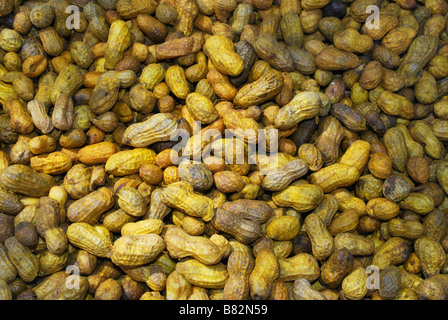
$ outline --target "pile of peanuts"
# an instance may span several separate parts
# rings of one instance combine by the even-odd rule
[[[0,0],[0,299],[15,300],[442,300],[448,299],[448,22],[448,0]],[[262,146],[255,154],[251,147]]]

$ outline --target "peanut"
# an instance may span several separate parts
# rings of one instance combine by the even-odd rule
[[[190,283],[204,288],[215,289],[222,289],[228,279],[228,274],[226,266],[222,262],[211,266],[207,266],[194,259],[186,259],[188,260],[181,261],[176,264],[176,271],[181,275]]]
[[[125,235],[114,241],[110,257],[113,263],[119,266],[132,267],[137,267],[152,262],[161,251],[165,249],[165,243],[161,236],[154,234],[148,234],[144,235]]]
[[[249,276],[249,283],[250,293],[251,297],[255,300],[264,300],[268,298],[271,292],[274,280],[278,277],[280,273],[280,269],[278,260],[274,253],[271,249],[267,248],[263,248],[258,252],[255,260],[255,264],[253,269]]]

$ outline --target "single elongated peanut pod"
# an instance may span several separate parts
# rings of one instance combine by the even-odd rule
[[[26,282],[30,282],[34,280],[38,275],[39,269],[39,262],[37,256],[33,254],[29,248],[23,245],[19,242],[15,236],[13,236],[5,240],[4,244],[7,251],[8,257],[9,259],[16,269],[19,276]]]
[[[164,238],[168,251],[173,258],[181,259],[187,257],[192,257],[204,264],[209,265],[213,265],[217,263],[222,259],[224,252],[219,246],[209,239],[202,236],[194,236],[190,235],[181,228],[173,226],[170,226],[165,233]]]
[[[87,223],[83,222],[75,222],[70,225],[67,230],[67,235],[69,242],[75,246],[88,252],[98,257],[110,257],[112,253],[112,244],[111,235],[109,231],[105,228],[101,226],[93,226]]]
[[[166,245],[162,237],[155,234],[148,234],[144,235],[128,235],[118,238],[114,243],[112,250],[111,260],[115,264],[119,266],[134,267],[146,264],[154,260],[161,251],[165,249]]]
[[[255,265],[249,277],[250,294],[252,299],[259,300],[264,300],[268,298],[271,292],[274,280],[278,278],[280,274],[280,269],[278,260],[273,250],[269,248],[262,248],[257,254],[255,261]]]
[[[197,286],[205,288],[214,289],[222,289],[228,279],[228,274],[226,266],[222,262],[211,266],[207,266],[194,259],[188,259],[178,262],[176,265],[176,271],[184,277],[190,283]]]

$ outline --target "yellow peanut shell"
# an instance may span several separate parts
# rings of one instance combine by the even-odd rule
[[[358,169],[353,165],[342,163],[335,163],[319,170],[315,172],[310,175],[310,182],[318,186],[326,193],[331,192],[338,188],[351,186],[359,179],[360,173]]]
[[[205,265],[194,259],[188,259],[178,262],[176,265],[176,272],[183,276],[187,281],[193,285],[205,288],[212,289],[222,289],[228,279],[228,274],[226,266],[222,263],[217,264],[209,266]]]
[[[273,202],[278,206],[283,207],[291,207],[300,212],[306,212],[312,210],[318,206],[323,199],[324,195],[323,190],[319,186],[311,184],[304,184],[302,185],[293,185],[288,187],[281,191],[274,193],[272,197]]]
[[[142,235],[128,235],[122,236],[115,241],[112,248],[111,261],[118,266],[133,267],[137,267],[152,262],[161,251],[165,249],[166,245],[162,237],[156,234],[146,234]]]
[[[244,65],[243,61],[239,55],[234,51],[234,46],[232,42],[228,37],[215,35],[208,38],[205,43],[203,48],[204,52],[209,58],[214,67],[220,72],[226,75],[232,76],[236,76],[240,74],[244,69]]]
[[[109,157],[105,165],[105,170],[109,173],[118,176],[123,176],[131,174],[137,173],[139,169],[141,164],[150,162],[148,163],[154,164],[156,155],[154,151],[150,149],[144,148],[137,148],[133,149],[120,151]]]
[[[4,245],[6,249],[8,257],[10,261],[17,271],[17,273],[23,281],[27,282],[31,282],[38,276],[39,268],[39,262],[37,257],[31,250],[31,249],[23,245],[19,242],[15,236],[5,239]]]
[[[262,248],[257,254],[254,267],[250,274],[249,279],[250,295],[252,299],[257,300],[264,300],[268,298],[271,292],[274,280],[278,278],[280,271],[279,262],[272,249],[268,248]]]
[[[67,235],[69,242],[73,245],[94,255],[98,257],[105,257],[109,258],[112,253],[112,244],[111,233],[107,229],[102,226],[98,225],[93,226],[87,223],[83,222],[77,222],[70,224],[67,230]]]
[[[178,128],[178,123],[176,118],[172,115],[168,113],[159,113],[149,117],[146,121],[132,124],[123,132],[122,139],[124,144],[137,148],[145,147],[157,142],[166,141],[176,137],[176,133]]]
[[[224,252],[219,246],[209,239],[202,236],[194,236],[190,235],[181,228],[173,226],[170,226],[163,236],[166,243],[167,249],[170,254],[173,258],[179,259],[187,257],[192,257],[198,261],[206,265],[215,265],[222,259]]]

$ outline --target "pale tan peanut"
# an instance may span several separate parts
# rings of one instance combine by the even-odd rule
[[[166,245],[162,237],[156,234],[146,234],[142,235],[128,235],[118,238],[114,243],[112,249],[111,259],[113,263],[119,266],[134,267],[143,265],[153,261],[160,252],[165,249]]]
[[[122,235],[138,235],[154,233],[155,234],[161,234],[163,230],[164,226],[163,220],[149,218],[139,221],[133,222],[129,222],[123,225],[120,231]]]
[[[177,98],[185,100],[190,92],[186,78],[184,69],[180,65],[176,65],[168,68],[165,72],[165,82],[168,86],[170,90]]]
[[[318,291],[312,287],[310,281],[304,278],[299,278],[294,281],[293,286],[293,295],[295,300],[327,300],[324,294]]]
[[[80,162],[87,165],[93,165],[102,164],[106,163],[110,156],[111,156],[117,152],[117,148],[116,145],[109,141],[100,142],[95,144],[85,146],[80,149],[77,153],[77,157]]]
[[[166,205],[165,204],[161,199],[161,194],[164,190],[161,188],[156,188],[151,194],[150,200],[149,211],[147,215],[144,217],[156,219],[163,220],[164,217],[171,212],[171,208]]]
[[[338,188],[331,193],[336,199],[338,202],[338,208],[340,211],[353,210],[357,211],[360,216],[364,215],[366,212],[366,205],[364,201],[354,195],[346,189],[344,188]]]
[[[361,140],[357,140],[350,145],[350,146],[337,162],[352,165],[357,168],[359,172],[363,172],[368,162],[370,154],[370,144],[366,141]]]
[[[175,270],[167,276],[166,287],[166,300],[186,300],[193,290],[193,286],[187,281],[185,277]]]
[[[300,178],[305,175],[308,171],[308,164],[304,160],[300,159],[295,159],[290,161],[285,165],[279,169],[268,172],[264,178],[262,182],[262,188],[271,191],[279,191],[284,189],[293,181]]]
[[[434,209],[434,202],[432,197],[425,194],[419,193],[411,192],[406,198],[399,203],[399,207],[403,209],[410,210],[418,214],[422,215],[426,215]]]
[[[161,266],[154,263],[145,264],[140,266],[134,267],[129,267],[121,266],[122,270],[134,280],[136,281],[145,283],[151,290],[158,292],[162,290],[166,287],[167,281],[167,275],[165,271]]]
[[[153,150],[144,148],[137,148],[133,149],[120,151],[109,157],[105,165],[105,170],[109,173],[118,176],[123,176],[136,173],[138,172],[141,164],[149,162],[149,163],[154,164],[156,154]]]
[[[210,36],[206,41],[203,48],[204,52],[209,58],[216,69],[220,72],[226,75],[235,76],[239,75],[243,70],[244,66],[243,61],[239,55],[234,51],[234,46],[232,42],[229,38],[222,36]]]
[[[398,204],[385,198],[376,198],[369,201],[366,206],[366,211],[368,215],[376,219],[385,221],[394,218],[399,214],[400,208]]]
[[[345,233],[340,233],[334,237],[335,251],[343,248],[347,248],[353,256],[368,256],[374,253],[375,247],[373,241],[363,236],[359,235],[349,232],[343,232]]]
[[[228,258],[227,269],[229,277],[223,289],[223,298],[226,300],[246,300],[250,298],[249,278],[254,266],[254,260],[250,253],[243,251],[233,251]]]
[[[115,203],[115,198],[113,193],[108,187],[102,187],[91,193],[90,193],[78,200],[77,200],[70,205],[67,210],[67,217],[69,221],[74,222],[85,222],[91,224],[95,224],[98,220],[101,215],[112,207]]]
[[[11,289],[5,280],[1,279],[0,280],[0,300],[12,300],[12,293]]]
[[[245,116],[242,112],[232,109],[226,112],[222,117],[226,130],[228,130],[235,136],[241,139],[246,142],[251,143],[255,143],[259,140],[258,124],[255,119]]]
[[[349,164],[341,163],[336,163],[323,168],[318,171],[314,172],[310,175],[310,182],[318,186],[326,193],[331,192],[338,188],[351,186],[358,180],[360,176],[360,171],[354,166]]]
[[[0,279],[8,283],[12,282],[17,276],[17,271],[16,269],[10,260],[8,256],[6,246],[5,248],[4,244],[0,244],[0,267],[1,265],[0,274]]]
[[[48,250],[43,251],[37,254],[39,261],[39,276],[45,276],[50,275],[62,270],[64,265],[67,263],[68,254],[67,250],[61,254],[54,254]]]
[[[146,214],[147,209],[145,200],[143,196],[137,189],[130,186],[125,186],[116,193],[118,206],[122,209],[129,215],[136,217],[140,217]]]
[[[262,248],[257,254],[254,267],[249,277],[249,281],[250,295],[252,299],[257,300],[264,300],[268,298],[271,292],[274,280],[275,280],[279,277],[280,271],[279,262],[272,249],[268,248]]]
[[[180,183],[173,183],[165,187],[164,188],[161,193],[161,199],[167,206],[178,209],[185,213],[194,217],[200,217],[205,221],[209,221],[212,219],[214,206],[213,201],[206,196],[194,193],[193,189],[189,183],[184,182]],[[188,187],[184,187],[186,183]]]
[[[69,242],[75,246],[92,254],[98,257],[105,257],[109,258],[112,253],[112,241],[111,234],[104,226],[98,225],[93,226],[87,223],[83,222],[74,222],[68,227],[67,231],[67,235]]]
[[[302,278],[312,281],[316,280],[320,274],[320,270],[318,262],[316,258],[310,254],[306,253],[299,253],[291,257],[278,259],[280,270],[279,279],[285,281],[293,281]]]
[[[436,275],[423,281],[417,286],[415,290],[418,298],[424,300],[442,300],[446,299],[448,292],[447,294],[446,286],[448,278],[444,273],[440,275]]]
[[[44,134],[51,132],[54,128],[53,124],[50,117],[48,116],[47,111],[44,104],[41,102],[37,100],[30,100],[27,105],[27,109],[33,120],[34,125]]]
[[[308,215],[305,219],[304,224],[305,229],[310,239],[314,258],[315,256],[317,260],[322,260],[328,257],[333,253],[334,249],[334,242],[333,238],[329,232],[327,228],[320,217],[313,213]]]
[[[440,273],[442,267],[446,260],[446,255],[441,244],[430,237],[425,236],[420,238],[415,241],[414,246],[415,251],[421,262],[422,273],[426,279]]]
[[[104,214],[104,218],[102,219],[102,223],[105,228],[112,232],[116,233],[120,233],[121,229],[128,223],[136,221],[137,218],[131,216],[127,214],[124,210],[120,209]]]
[[[324,194],[323,199],[319,205],[313,210],[313,214],[314,213],[320,217],[326,226],[328,226],[336,213],[337,213],[338,209],[338,201],[336,197],[334,195],[330,194]]]
[[[131,33],[125,21],[121,20],[116,20],[111,24],[108,38],[104,55],[105,59],[105,64],[106,68],[110,69],[114,69],[118,62],[122,59],[124,52],[131,44]]]
[[[274,125],[277,129],[284,130],[291,129],[301,121],[313,118],[318,115],[323,104],[322,97],[318,92],[306,91],[300,93],[293,97],[291,101],[280,109],[276,116],[274,121]]]
[[[274,240],[279,241],[283,241],[292,240],[297,235],[300,230],[300,222],[296,217],[292,216],[285,215],[283,216],[277,217],[270,221],[266,229],[267,236]]]
[[[292,185],[288,187],[281,191],[274,193],[272,199],[277,206],[284,207],[291,207],[300,212],[306,212],[314,209],[320,204],[324,197],[324,192],[319,186],[311,184],[303,184],[301,185]]]
[[[5,240],[4,245],[6,249],[8,257],[10,261],[17,271],[17,274],[26,282],[30,282],[34,280],[38,275],[39,269],[39,263],[38,259],[36,255],[32,253],[31,249],[23,245],[14,236]]]
[[[233,101],[236,106],[241,108],[246,109],[251,106],[260,104],[271,99],[280,93],[282,88],[284,84],[284,79],[281,73],[274,71],[267,73],[259,78],[255,81],[245,85],[239,89]]]
[[[187,257],[191,257],[206,265],[214,265],[221,261],[224,254],[223,250],[211,240],[201,236],[194,236],[190,235],[181,228],[173,226],[169,226],[164,235],[164,239],[166,243],[167,249],[170,255],[171,256],[176,259],[181,259]]]
[[[202,94],[194,92],[188,95],[185,102],[188,109],[194,118],[199,121],[203,124],[208,124],[214,121],[218,118],[218,113],[215,108],[212,102],[209,98]]]
[[[351,300],[360,300],[365,297],[368,291],[367,287],[367,283],[368,279],[366,270],[362,267],[359,267],[354,270],[343,280],[342,285],[342,291],[345,297]]]
[[[56,186],[56,181],[49,175],[44,173],[40,173],[25,165],[15,164],[16,165],[11,165],[2,171],[0,175],[0,185],[7,190],[13,192],[28,196],[37,197],[47,195],[52,186]]]
[[[72,275],[65,271],[59,271],[47,277],[40,283],[32,287],[32,290],[36,293],[38,300],[83,300],[87,295],[89,287],[89,282],[86,276]],[[80,285],[67,286],[67,283],[76,283]]]
[[[405,239],[398,237],[392,237],[382,244],[375,252],[373,258],[372,264],[376,266],[381,270],[390,265],[397,265],[407,260],[410,254],[410,247],[408,243]]]
[[[38,172],[53,175],[61,174],[67,172],[72,166],[72,161],[68,155],[59,151],[55,151],[48,154],[39,155],[34,157],[30,158],[30,164],[31,168],[32,168]]]
[[[132,124],[124,131],[122,138],[123,143],[137,148],[141,148],[157,142],[168,141],[173,137],[175,137],[178,128],[178,124],[174,116],[168,113],[161,113],[150,116],[146,121]]]
[[[187,281],[193,285],[205,288],[212,289],[222,289],[228,279],[228,274],[226,266],[222,263],[217,264],[209,266],[205,265],[194,259],[188,259],[178,262],[176,265],[176,271],[184,277]]]

